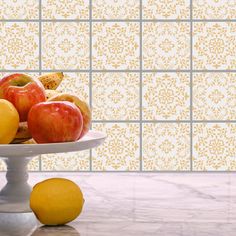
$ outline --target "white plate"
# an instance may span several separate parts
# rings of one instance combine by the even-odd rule
[[[106,134],[96,131],[89,131],[83,138],[75,142],[52,143],[42,144],[16,144],[0,145],[0,157],[29,157],[38,155],[42,154],[55,153],[69,152],[78,151],[94,148],[103,143],[106,137]]]

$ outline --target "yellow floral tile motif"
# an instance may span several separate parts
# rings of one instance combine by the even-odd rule
[[[164,170],[172,170],[176,171],[185,170],[190,170],[190,125],[181,123],[149,123],[143,125],[143,171]]]
[[[190,18],[190,1],[188,0],[143,0],[143,18],[146,19],[186,19]]]
[[[144,69],[189,69],[190,63],[190,27],[189,23],[159,22],[147,22],[143,24],[143,63]]]
[[[93,69],[139,69],[139,23],[121,22],[107,22],[105,23],[94,23],[92,31],[93,31],[93,53],[92,57],[93,61]]]
[[[139,110],[140,106],[139,99],[139,81],[140,81],[138,73],[94,73],[92,78],[93,84],[92,96],[93,112],[93,118],[96,120],[138,120],[140,111]]]
[[[92,10],[93,18],[96,19],[137,19],[140,17],[139,14],[139,1],[137,0],[93,0],[92,6]]]
[[[89,163],[90,159],[89,154],[89,150],[84,150],[86,151],[76,152],[64,153],[52,154],[48,154],[42,155],[42,170],[47,171],[84,171],[89,170]]]
[[[59,0],[61,1],[55,0],[42,0],[42,13],[43,19],[88,19],[89,17],[89,0]]]
[[[101,124],[95,123],[92,128],[95,130],[101,131],[107,134],[107,137],[103,145],[99,146],[99,147],[92,150],[92,164],[93,170],[98,171],[113,171],[111,170],[120,171],[135,171],[139,170],[140,161],[139,144],[139,124],[125,123],[106,123]]]
[[[143,73],[143,120],[188,120],[190,112],[190,79],[188,73]]]
[[[39,157],[35,157],[29,162],[28,166],[28,170],[31,171],[39,171]]]
[[[193,1],[193,18],[196,19],[235,19],[236,17],[236,2],[233,0],[227,0],[229,1],[221,0],[195,0],[197,1]]]
[[[39,75],[39,73],[25,72],[21,72],[24,73],[25,73],[29,75],[34,78],[37,78]],[[1,79],[1,78],[7,75],[14,73],[14,72],[9,73],[11,72],[3,72],[1,73],[0,71],[0,81]]]
[[[197,171],[209,171],[236,170],[236,148],[235,150],[236,142],[236,124],[230,123],[210,123],[206,124],[194,124],[193,129],[193,169]]]
[[[0,19],[37,19],[39,16],[39,1],[37,0],[16,0],[12,1],[6,0],[0,0]]]
[[[39,63],[38,61],[39,57],[38,43],[39,39],[38,30],[38,23],[10,22],[0,22],[0,52],[1,50],[0,59],[0,69],[38,69]]]
[[[235,69],[236,67],[236,22],[207,22],[209,23],[203,22],[197,22],[193,24],[193,65],[194,69]]]
[[[236,106],[235,108],[236,100],[236,73],[196,73],[193,77],[193,119],[198,120],[236,120]]]
[[[39,159],[40,158],[36,157],[34,158],[29,162],[28,166],[28,170],[31,171],[39,171]],[[3,160],[0,160],[0,171],[6,171],[7,169],[6,165]]]
[[[89,103],[89,74],[87,73],[64,73],[64,78],[62,82],[57,89],[59,91],[65,93],[69,93],[77,96],[82,100],[87,101],[85,102]]]
[[[42,24],[42,63],[43,69],[89,69],[89,24],[82,22],[48,22]]]

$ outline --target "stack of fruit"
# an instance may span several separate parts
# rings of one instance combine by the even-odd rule
[[[4,144],[17,143],[21,144],[34,143],[46,143],[65,142],[76,141],[85,135],[89,129],[91,121],[91,112],[89,106],[77,96],[56,91],[64,76],[60,71],[59,73],[50,73],[42,75],[37,78],[33,78],[26,74],[19,73],[8,75],[0,79],[0,144]]]

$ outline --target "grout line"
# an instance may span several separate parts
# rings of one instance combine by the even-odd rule
[[[197,123],[236,123],[236,120],[92,120],[92,123],[191,123],[189,124],[194,123],[192,124]]]
[[[140,161],[140,171],[144,170],[143,169],[143,138],[142,115],[143,111],[142,110],[142,69],[143,65],[142,58],[142,33],[143,29],[142,18],[142,0],[140,0],[140,83],[139,87],[140,91],[140,124],[140,138],[139,136],[140,142]]]
[[[227,174],[231,173],[232,174],[236,174],[236,170],[231,171],[227,170],[214,171],[210,170],[202,171],[192,170],[194,171],[186,170],[146,170],[141,172],[143,173],[141,174],[153,174],[157,173],[162,174],[168,173],[173,174],[179,174],[183,173],[188,174],[203,174],[201,173],[208,174],[213,174],[211,173],[218,174]],[[140,174],[140,170],[130,171],[131,170],[125,171],[121,171],[123,170],[118,171],[114,170],[115,171],[109,170],[103,170],[99,171],[97,170],[93,170],[92,172],[89,170],[80,170],[82,171],[74,170],[73,171],[67,170],[56,170],[58,171],[52,170],[36,171],[32,171],[31,169],[30,173],[39,173],[37,174],[44,173],[77,173],[78,175],[78,172],[83,173],[89,173],[89,174],[93,173],[110,174],[108,173],[118,174],[122,173],[133,174]],[[6,173],[6,171],[2,170],[1,169],[0,173]]]
[[[26,70],[18,69],[12,70],[4,69],[0,69],[0,73],[4,73],[9,72],[7,73],[14,72],[36,73],[43,72],[41,73],[50,72],[61,72],[61,71],[66,73],[88,73],[92,70],[88,69],[86,70],[74,69],[69,70],[67,69],[50,69],[52,70],[47,69],[43,69],[39,70],[40,69],[30,70]],[[144,70],[143,68],[142,72],[145,73],[192,73],[236,73],[236,70],[167,70]],[[94,73],[140,73],[140,69],[134,70],[95,70],[97,69],[91,71]]]
[[[139,23],[140,21],[140,19],[0,19],[0,22],[45,22],[89,22],[87,23],[94,22],[135,22]],[[142,19],[142,22],[191,22],[216,22],[236,22],[236,19]]]
[[[42,15],[42,0],[39,0],[39,73],[41,76],[42,70],[42,21],[41,23]],[[39,155],[39,171],[42,171],[42,155]]]
[[[193,66],[193,30],[192,13],[192,8],[193,10],[192,4],[192,0],[190,0],[190,71],[191,69],[190,74],[190,171],[193,171],[193,76],[192,72]]]
[[[89,58],[89,104],[92,111],[92,0],[89,0],[89,49],[90,53]],[[90,149],[89,152],[89,170],[92,171],[92,149]],[[92,123],[91,125],[91,130],[92,128]]]

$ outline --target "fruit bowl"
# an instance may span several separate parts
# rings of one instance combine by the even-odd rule
[[[29,205],[29,197],[31,192],[31,188],[27,182],[28,178],[27,163],[34,157],[41,154],[58,153],[80,151],[93,148],[98,146],[104,142],[106,135],[103,133],[96,131],[89,131],[84,137],[79,140],[75,142],[56,143],[36,144],[22,144],[0,145],[0,158],[3,159],[7,166],[7,171],[6,175],[7,183],[0,192],[0,212],[13,213],[22,212],[31,212]]]

